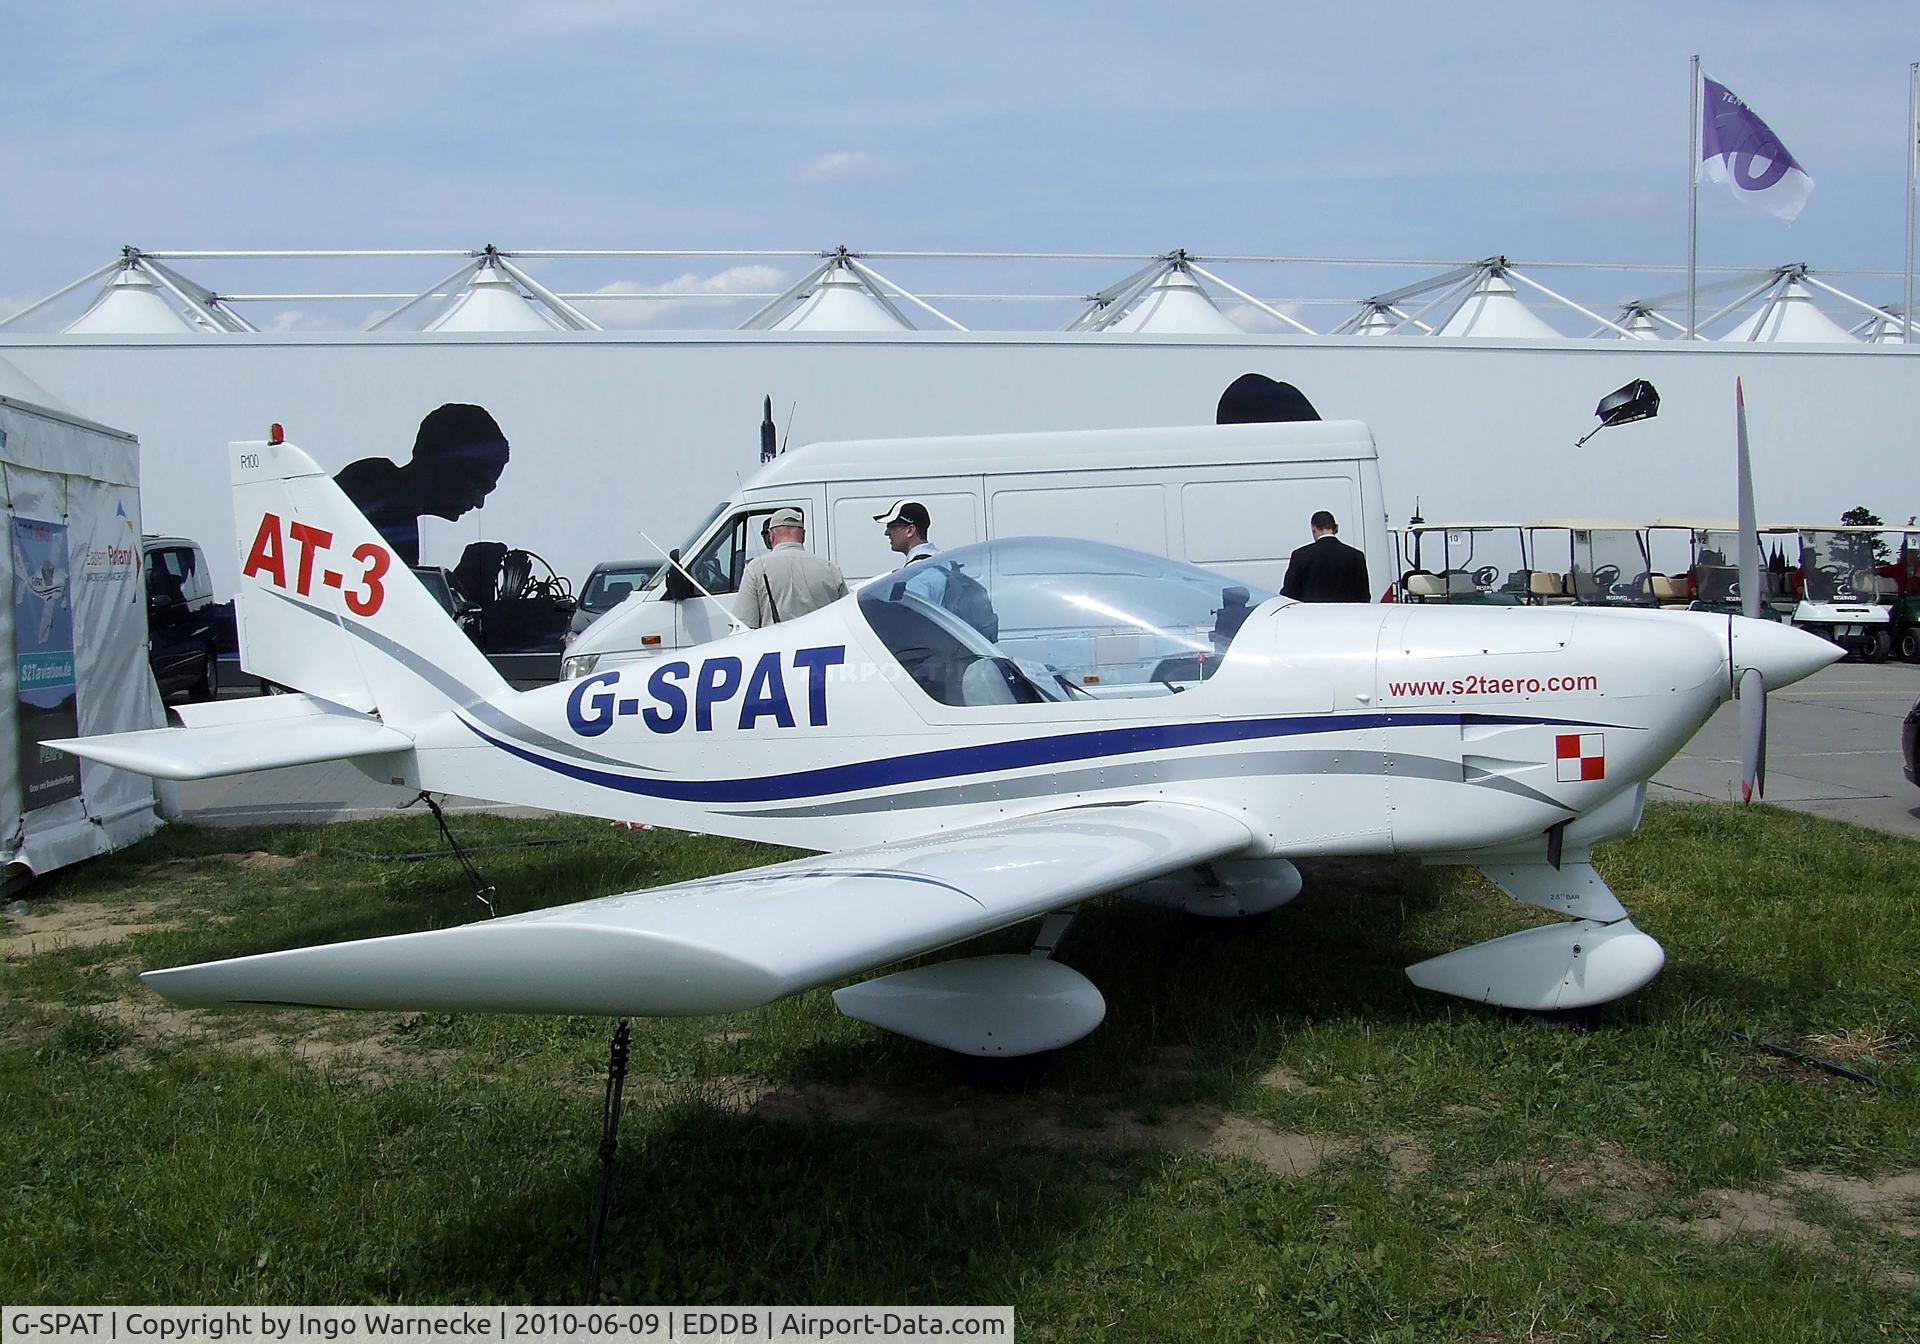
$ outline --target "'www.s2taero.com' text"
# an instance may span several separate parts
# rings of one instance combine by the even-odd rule
[[[1544,677],[1496,677],[1474,674],[1457,679],[1398,682],[1387,682],[1387,694],[1393,698],[1409,698],[1478,695],[1522,695],[1556,693],[1596,692],[1600,689],[1597,675],[1590,674]]]

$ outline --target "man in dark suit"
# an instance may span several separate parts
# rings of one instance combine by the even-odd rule
[[[1364,553],[1337,540],[1338,524],[1330,512],[1323,510],[1314,513],[1310,521],[1313,542],[1292,552],[1282,588],[1282,595],[1304,602],[1369,602],[1371,597]]]

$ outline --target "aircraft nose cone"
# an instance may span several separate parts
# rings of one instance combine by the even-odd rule
[[[1732,616],[1731,621],[1731,647],[1734,681],[1747,669],[1759,670],[1769,691],[1796,682],[1845,656],[1843,650],[1824,638],[1780,622]]]

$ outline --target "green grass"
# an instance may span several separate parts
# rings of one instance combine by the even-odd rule
[[[1580,1035],[1416,991],[1401,972],[1411,961],[1538,921],[1469,871],[1396,862],[1307,864],[1308,891],[1255,936],[1199,933],[1164,913],[1108,901],[1083,917],[1063,955],[1106,993],[1110,1017],[1047,1084],[1025,1094],[968,1091],[938,1054],[839,1017],[823,990],[733,1018],[637,1022],[603,1296],[648,1302],[1012,1302],[1025,1339],[1920,1339],[1920,1207],[1863,1210],[1783,1181],[1793,1171],[1879,1179],[1920,1169],[1920,845],[1774,809],[1669,805],[1598,855],[1602,873],[1670,957],[1663,976]],[[146,932],[1,962],[0,1300],[12,1302],[566,1301],[578,1298],[608,1024],[596,1019],[321,1013],[170,1014],[133,979],[139,968],[463,922],[481,916],[456,863],[391,857],[437,847],[430,822],[415,820],[237,832],[180,827],[32,888],[31,916],[121,918]],[[561,843],[477,854],[506,912],[774,860],[767,847],[571,822],[463,818],[458,833],[474,848],[544,837]],[[1698,1236],[1722,1189],[1773,1193],[1812,1235]],[[1279,1174],[1208,1133],[1315,1135],[1337,1154],[1305,1175]],[[1890,1087],[1852,1083],[1738,1044],[1734,1031],[1846,1058]],[[1017,950],[1026,929],[984,943]]]

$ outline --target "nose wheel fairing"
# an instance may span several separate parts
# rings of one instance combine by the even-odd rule
[[[1561,864],[1532,863],[1483,866],[1480,871],[1515,900],[1570,917],[1566,921],[1517,932],[1428,959],[1406,969],[1410,980],[1421,988],[1517,1010],[1547,1012],[1595,1007],[1632,994],[1650,982],[1666,964],[1661,944],[1635,926],[1624,907],[1593,868],[1587,853],[1565,855]]]

